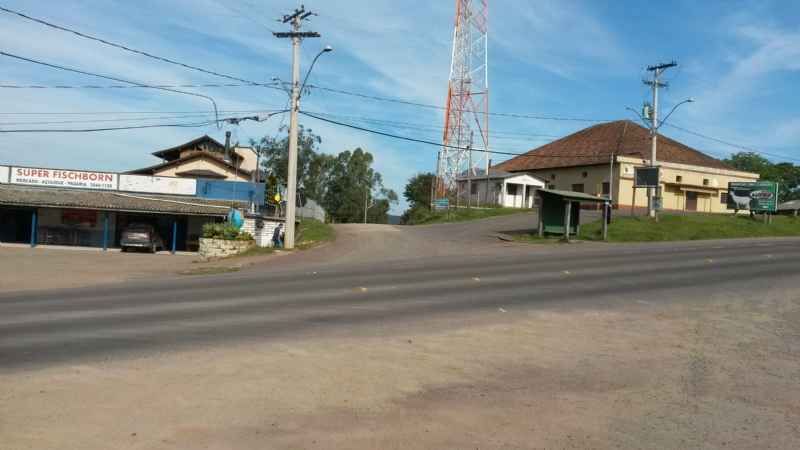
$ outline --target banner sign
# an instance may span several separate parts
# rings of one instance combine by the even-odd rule
[[[120,174],[119,179],[119,190],[123,191],[149,193],[157,193],[175,195],[185,195],[194,196],[196,193],[197,180],[189,178],[183,178],[151,176]]]
[[[659,167],[634,167],[634,187],[639,188],[652,188],[659,187],[659,182],[660,178],[659,171]]]
[[[117,174],[101,172],[68,170],[22,167],[11,167],[10,183],[17,184],[39,186],[72,188],[106,190],[117,190]]]
[[[728,186],[727,209],[740,210],[748,210],[756,212],[773,212],[777,211],[778,199],[778,183],[770,181],[761,181],[757,182],[729,182]]]
[[[0,166],[0,184],[4,183],[8,183],[9,179],[10,171],[10,167],[6,166]]]
[[[449,207],[449,199],[447,198],[438,198],[440,199],[435,199],[433,202],[433,209],[435,210],[439,210],[448,209]]]

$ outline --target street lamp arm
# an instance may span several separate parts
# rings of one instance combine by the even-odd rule
[[[331,46],[327,46],[317,54],[313,60],[305,76],[297,97],[301,97],[307,83],[307,81],[319,57],[325,53],[330,52],[333,50]]]
[[[665,117],[661,120],[656,128],[656,129],[660,129],[660,128],[668,119],[675,111],[677,108],[686,103],[690,103],[694,102],[694,99],[690,98],[676,104]]]
[[[638,116],[642,121],[644,124],[649,126],[647,122],[647,119],[638,111],[630,107],[626,107],[626,110],[628,110],[632,112]]]

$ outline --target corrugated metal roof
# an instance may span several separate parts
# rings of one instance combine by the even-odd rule
[[[190,197],[144,194],[135,194],[106,191],[92,191],[84,190],[30,187],[2,184],[0,188],[0,205],[69,208],[148,213],[215,216],[225,216],[232,205],[241,208],[247,207],[247,203],[239,202],[200,199],[195,197]]]

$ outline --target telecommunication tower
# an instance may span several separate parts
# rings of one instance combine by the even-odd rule
[[[482,165],[487,172],[490,158],[489,149],[489,120],[488,47],[488,0],[456,0],[456,9],[451,66],[449,78],[442,148],[438,159],[436,195],[440,197],[454,193],[456,189],[456,177],[463,175],[476,175],[478,165]],[[472,158],[473,149],[483,154],[484,158]]]

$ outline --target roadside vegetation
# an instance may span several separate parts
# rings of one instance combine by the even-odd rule
[[[432,211],[427,208],[421,208],[413,210],[412,214],[409,214],[403,222],[403,224],[412,225],[458,222],[474,220],[498,216],[523,213],[533,211],[529,209],[511,208],[463,208],[452,208],[448,211]]]
[[[302,219],[304,220],[298,225],[297,248],[306,249],[335,239],[335,233],[333,227],[329,224],[313,219]]]
[[[643,242],[700,240],[739,238],[800,236],[800,218],[788,216],[773,216],[771,224],[765,224],[761,217],[753,218],[741,215],[705,214],[673,215],[663,214],[657,223],[648,217],[616,217],[609,227],[608,242]],[[578,240],[601,241],[601,222],[597,221],[582,225]],[[528,234],[514,235],[515,240],[521,241],[546,243],[559,241],[561,237],[553,236],[542,239],[534,231]]]

